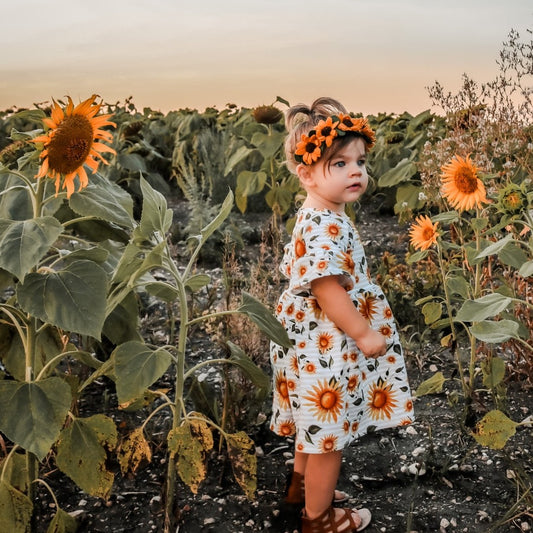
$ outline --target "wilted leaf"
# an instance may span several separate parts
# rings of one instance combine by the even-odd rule
[[[425,318],[425,324],[432,324],[441,318],[442,314],[442,304],[439,302],[427,302],[422,308],[422,312]]]
[[[442,372],[436,372],[432,377],[426,380],[419,385],[415,393],[415,397],[420,397],[429,394],[436,394],[442,392],[443,385],[446,380]]]
[[[31,501],[27,496],[10,485],[6,481],[0,480],[0,531],[12,533],[30,533],[31,519],[33,509],[33,505]]]
[[[242,431],[237,433],[224,435],[227,443],[228,454],[231,460],[232,468],[235,478],[249,499],[254,499],[257,485],[257,458],[255,454],[255,445],[252,439]]]
[[[213,448],[213,439],[211,430],[207,423],[201,420],[194,420],[188,419],[183,422],[181,426],[170,431],[168,435],[168,444],[171,460],[176,456],[177,464],[177,470],[183,482],[187,484],[193,493],[197,493],[200,484],[205,478],[207,470],[206,461],[206,454]]]
[[[82,489],[90,495],[107,499],[110,494],[114,478],[114,474],[106,469],[107,450],[112,450],[116,446],[117,438],[116,428],[113,420],[101,413],[88,418],[76,418],[69,427],[65,428],[61,433],[57,448],[56,462],[59,469],[67,475]]]
[[[483,361],[481,366],[483,374],[483,384],[487,387],[492,389],[496,387],[503,379],[505,374],[505,363],[502,358],[496,357],[491,357],[490,359]]]
[[[28,489],[28,475],[27,456],[23,453],[15,453],[9,455],[8,463],[4,465],[4,463],[7,459],[7,456],[0,461],[0,472],[3,472],[4,481],[16,489],[24,493],[26,493]]]
[[[516,428],[519,424],[511,420],[502,412],[498,410],[492,410],[485,415],[482,420],[477,423],[476,428],[473,434],[476,441],[483,446],[486,446],[492,449],[502,449],[510,438],[515,434]]]
[[[60,508],[58,508],[56,513],[49,526],[46,533],[75,533],[78,528],[78,524],[75,518],[71,516],[66,512]]]
[[[146,439],[145,439],[142,427],[140,427],[135,429],[123,440],[117,453],[117,456],[121,469],[123,475],[129,472],[135,473],[141,464],[145,462],[151,462],[152,455],[150,446]]]

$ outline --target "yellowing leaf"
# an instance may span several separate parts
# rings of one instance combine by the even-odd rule
[[[502,449],[510,438],[515,434],[516,428],[519,424],[508,418],[505,414],[498,410],[492,410],[485,415],[477,424],[473,435],[476,441],[483,446],[486,446],[493,449]]]
[[[235,478],[249,499],[254,499],[257,483],[257,459],[255,453],[255,445],[252,439],[242,431],[237,433],[225,435],[229,457],[230,457],[233,471]]]
[[[129,472],[135,473],[141,464],[145,461],[150,462],[152,457],[151,450],[149,444],[144,437],[142,426],[133,430],[123,441],[117,453],[119,463],[121,468],[122,474]]]
[[[33,504],[27,496],[4,481],[0,481],[0,531],[12,533],[30,533],[30,523],[33,510]]]
[[[116,429],[113,421],[104,415],[99,414],[85,419],[76,418],[70,426],[64,429],[61,433],[57,449],[56,463],[60,470],[70,477],[78,486],[91,495],[107,499],[110,493],[115,475],[106,469],[107,449],[112,450],[116,445],[117,440]]]
[[[415,393],[415,397],[420,397],[429,394],[441,393],[443,385],[446,380],[441,372],[436,372],[432,377],[426,380],[419,385]]]
[[[71,516],[66,512],[59,507],[48,528],[46,533],[74,533],[78,530],[78,525],[76,519]]]
[[[200,420],[193,420],[189,419],[183,422],[181,426],[170,431],[168,435],[168,443],[171,461],[175,456],[177,461],[177,470],[183,482],[187,484],[193,493],[197,493],[200,484],[205,478],[207,470],[206,461],[206,454],[213,448],[213,439],[212,434],[207,422]]]

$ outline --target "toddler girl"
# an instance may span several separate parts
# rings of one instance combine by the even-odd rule
[[[288,109],[286,116],[288,135],[285,145],[287,165],[298,176],[307,196],[298,212],[290,243],[286,245],[281,270],[290,281],[280,298],[276,313],[278,319],[286,329],[294,347],[286,349],[274,343],[271,347],[274,387],[273,409],[271,428],[278,435],[295,437],[295,458],[285,502],[303,504],[302,533],[320,533],[362,531],[371,520],[368,509],[335,509],[331,504],[348,500],[348,495],[335,490],[341,466],[342,449],[369,431],[412,423],[413,407],[400,343],[391,310],[381,289],[371,281],[365,256],[357,231],[345,211],[346,203],[358,201],[367,188],[368,177],[365,165],[367,152],[374,144],[375,136],[365,119],[352,117],[339,102],[330,98],[318,98],[310,107],[300,104]]]

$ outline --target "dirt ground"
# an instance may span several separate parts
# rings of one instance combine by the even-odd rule
[[[533,428],[521,427],[503,450],[494,451],[480,446],[462,431],[459,424],[460,416],[449,403],[447,394],[454,386],[446,384],[444,393],[419,398],[415,402],[416,422],[411,426],[382,431],[365,437],[345,452],[339,487],[351,495],[350,506],[369,508],[374,516],[368,533],[502,532],[531,531],[533,527],[533,511],[521,501],[520,479],[530,484],[533,477]],[[292,442],[272,435],[263,425],[251,435],[257,447],[257,498],[253,501],[248,501],[232,477],[230,464],[216,454],[211,458],[207,477],[196,496],[184,485],[179,485],[180,533],[244,533],[258,531],[274,533],[292,533],[298,530],[298,513],[284,508],[280,503],[292,453]],[[157,444],[164,434],[152,434],[155,443],[153,461],[132,478],[123,478],[118,469],[113,492],[108,502],[88,496],[57,470],[48,473],[46,479],[54,489],[61,507],[79,518],[81,532],[162,532],[162,489],[166,467],[164,449]],[[399,228],[395,216],[368,209],[363,215],[358,226],[372,264],[384,251],[405,245],[405,228]],[[449,378],[455,369],[450,356],[437,344],[425,343],[406,355],[412,390],[438,369]],[[85,405],[115,417],[124,426],[134,427],[142,417],[134,413],[117,413],[112,385],[102,380],[84,398]],[[518,383],[509,383],[508,405],[510,417],[518,421],[533,414],[531,391]],[[40,511],[36,532],[44,531],[54,510],[49,497],[41,490]],[[161,419],[162,426],[169,420]]]

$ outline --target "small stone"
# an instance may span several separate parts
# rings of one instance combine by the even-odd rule
[[[426,451],[426,449],[422,446],[418,447],[417,447],[412,451],[412,455],[415,457],[419,456],[420,455]]]
[[[265,455],[263,450],[260,446],[256,446],[255,452],[256,450],[256,456],[259,457],[264,457],[264,455]]]
[[[531,527],[529,523],[527,522],[521,522],[520,527],[521,531],[530,531],[531,529]]]
[[[415,428],[411,425],[410,425],[405,428],[405,432],[410,435],[417,435],[418,433]]]
[[[203,522],[204,525],[208,525],[213,524],[217,521],[216,520],[215,518],[205,518]]]
[[[440,522],[440,527],[444,529],[448,528],[450,525],[450,521],[445,518],[442,518]]]
[[[283,457],[286,459],[291,459],[293,458],[293,454],[290,452],[283,452]]]
[[[88,502],[86,501],[88,500],[82,499],[81,499],[78,504],[81,507],[86,506]]]
[[[256,525],[255,524],[254,520],[250,519],[246,522],[246,524],[245,525],[250,528],[252,528]]]

